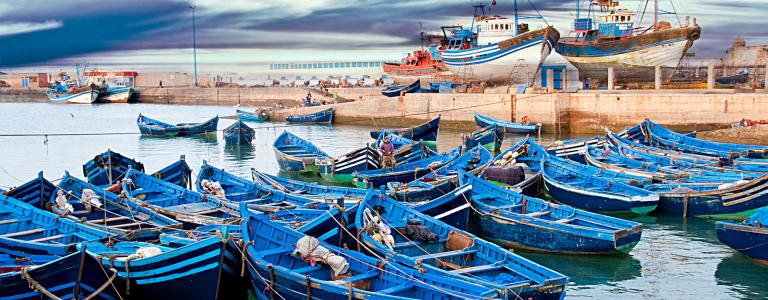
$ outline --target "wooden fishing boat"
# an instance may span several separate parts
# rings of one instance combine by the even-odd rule
[[[646,118],[640,125],[647,140],[650,144],[697,154],[713,156],[724,158],[749,157],[750,158],[768,158],[768,146],[721,143],[703,140],[686,136],[675,132],[653,122]]]
[[[32,205],[5,195],[0,195],[0,237],[0,252],[21,257],[27,254],[36,255],[57,255],[62,256],[75,251],[75,244],[83,242],[104,240],[116,235],[104,231],[89,227],[66,218],[60,218],[54,214],[38,209]]]
[[[99,101],[110,103],[129,103],[134,95],[134,89],[131,87],[120,86],[116,87],[111,87],[101,90],[99,97]]]
[[[511,190],[500,187],[463,171],[459,171],[459,183],[471,185],[471,201],[474,209],[471,220],[474,227],[478,229],[480,235],[506,248],[529,249],[539,251],[576,254],[597,254],[628,253],[639,242],[642,231],[642,224],[580,210],[569,206],[556,204],[532,197],[527,197]]]
[[[279,135],[273,144],[273,147],[278,164],[281,170],[290,172],[315,173],[319,172],[315,160],[322,159],[330,156],[310,142],[303,139],[285,130],[281,135]]]
[[[180,155],[179,160],[154,173],[151,174],[151,176],[166,182],[185,188],[191,188],[191,170],[190,166],[186,162],[185,155]],[[116,189],[117,187],[112,188]]]
[[[768,264],[768,227],[765,226],[768,224],[768,207],[757,210],[749,219],[742,222],[726,221],[721,221],[716,223],[716,230],[718,239],[731,248],[739,252],[764,264]]]
[[[254,130],[241,121],[237,121],[224,129],[224,138],[227,143],[236,144],[251,144],[255,134]]]
[[[24,300],[47,299],[105,299],[109,300],[122,299],[120,295],[115,292],[111,285],[116,277],[111,270],[102,268],[97,260],[89,255],[84,251],[78,251],[41,265],[27,266],[17,271],[0,273],[0,295],[0,299],[15,299]]]
[[[489,125],[491,126],[479,129],[469,134],[462,136],[463,144],[465,149],[471,149],[478,145],[480,145],[491,151],[497,152],[500,151],[502,143],[504,139],[504,129],[495,125]]]
[[[129,170],[126,174],[121,186],[123,192],[129,200],[134,201],[152,210],[172,218],[183,223],[185,228],[191,228],[201,225],[224,224],[232,224],[239,221],[239,206],[215,197],[206,197],[201,194],[164,181],[135,170]]]
[[[419,202],[432,200],[452,191],[458,187],[457,171],[462,170],[466,170],[474,174],[481,173],[489,163],[493,156],[488,150],[481,146],[475,146],[453,160],[439,168],[417,179],[406,184],[395,182],[391,182],[387,183],[388,192],[391,196],[399,201],[408,202]]]
[[[215,299],[227,291],[223,285],[236,280],[234,274],[225,272],[223,263],[225,254],[225,246],[229,238],[224,232],[218,235],[181,247],[174,247],[158,244],[139,242],[118,242],[112,245],[107,245],[100,243],[85,243],[85,250],[91,255],[97,257],[104,268],[111,268],[117,270],[117,278],[115,282],[115,288],[119,291],[136,299],[154,299],[179,297],[183,299]],[[233,278],[224,277],[228,275]]]
[[[44,178],[41,171],[38,177],[11,190],[6,195],[34,206],[42,210],[51,211],[59,217],[66,218],[103,231],[115,234],[122,239],[134,239],[141,240],[155,238],[164,230],[176,228],[181,228],[181,224],[171,219],[129,201],[125,201],[113,193],[72,176],[67,171],[56,186]]]
[[[652,162],[645,160],[641,157],[635,159],[622,155],[620,149],[604,143],[601,148],[593,146],[588,146],[585,156],[586,163],[596,167],[630,175],[643,177],[651,179],[655,182],[660,182],[669,183],[673,182],[702,183],[708,182],[713,183],[717,182],[721,183],[732,182],[744,179],[752,179],[758,177],[757,175],[726,171],[718,172],[701,168],[683,166],[667,165]]]
[[[441,167],[458,157],[462,147],[458,147],[441,155],[435,155],[411,162],[394,166],[388,169],[380,169],[356,172],[353,175],[353,181],[356,186],[360,188],[365,188],[372,187],[377,188],[391,182],[399,182],[403,183],[413,181],[426,174]]]
[[[347,198],[352,199],[362,199],[366,193],[366,189],[353,188],[347,187],[324,185],[302,181],[289,179],[264,173],[252,168],[251,170],[254,183],[267,187],[296,195],[305,196],[309,195],[329,199]]]
[[[24,257],[17,257],[5,254],[0,254],[0,274],[3,274],[11,272],[16,272],[26,268],[45,264],[50,262],[62,258],[54,255],[28,255]]]
[[[263,122],[267,121],[269,116],[266,112],[263,111],[259,112],[258,110],[255,112],[246,111],[239,108],[239,104],[235,108],[238,119],[242,121],[259,122]]]
[[[371,145],[367,145],[362,148],[354,150],[335,158],[328,157],[314,161],[318,167],[318,172],[323,179],[330,182],[343,183],[349,183],[353,182],[353,174],[357,172],[381,169],[382,165],[381,163],[382,157],[378,150]],[[423,158],[431,153],[420,142],[418,143],[408,143],[396,148],[393,154],[397,165],[411,162]]]
[[[708,166],[713,168],[717,168],[721,166],[721,162],[719,158],[715,157],[688,153],[654,147],[631,141],[607,130],[607,139],[622,152],[625,156],[638,157],[655,157],[657,161],[665,161],[664,165],[671,164],[683,166]]]
[[[437,219],[418,212],[395,200],[385,196],[371,189],[357,211],[354,224],[358,232],[360,246],[387,257],[388,261],[402,264],[423,273],[442,277],[445,282],[461,281],[491,288],[497,293],[489,298],[498,298],[517,297],[525,299],[561,299],[565,292],[567,277],[506,250],[499,246],[476,237],[469,233],[452,227]],[[371,231],[377,231],[381,239],[374,239]],[[383,245],[382,240],[391,246]]]
[[[562,203],[586,210],[598,212],[629,212],[637,214],[646,214],[656,209],[659,202],[659,195],[625,183],[630,180],[635,180],[638,184],[647,179],[599,169],[556,157],[548,154],[542,160],[541,170],[545,186],[553,198]]]
[[[218,116],[212,118],[207,121],[198,123],[188,123],[170,124],[143,116],[141,113],[137,119],[137,124],[141,133],[145,135],[174,136],[186,136],[202,134],[215,134],[217,130]]]
[[[266,291],[259,297],[268,298],[286,297],[293,299],[308,297],[319,299],[458,299],[487,298],[495,294],[492,290],[466,282],[446,280],[440,274],[424,273],[399,265],[388,260],[379,260],[355,251],[339,248],[276,224],[259,215],[244,211],[242,229],[246,256],[249,262],[247,269],[254,291]],[[299,249],[308,244],[315,246],[312,251],[321,250],[326,258],[304,259],[313,255]]]
[[[268,215],[274,221],[283,223],[295,230],[309,234],[321,235],[338,226],[333,219],[345,219],[344,214],[348,210],[353,212],[359,199],[335,198],[323,198],[323,196],[303,195],[298,195],[281,191],[257,184],[247,179],[241,178],[214,167],[204,162],[198,177],[197,190],[209,197],[217,197],[240,204],[240,211],[246,209],[261,212]],[[224,192],[219,191],[215,194],[209,193],[202,184],[207,182],[219,184]]]
[[[506,188],[511,189],[528,196],[539,196],[541,189],[541,174],[540,169],[542,157],[548,154],[539,146],[530,146],[535,140],[528,138],[519,141],[514,145],[497,156],[490,162],[489,166],[480,173],[480,177],[492,183]],[[512,167],[522,168],[522,178],[517,179],[510,176],[502,176],[494,173],[500,173],[504,174],[504,172],[496,172],[489,171],[489,168],[509,168]]]
[[[407,85],[403,84],[399,85],[393,85],[382,89],[381,92],[385,97],[396,97],[404,95],[408,93],[417,93],[420,89],[421,83],[419,79]]]
[[[48,97],[51,102],[58,103],[83,104],[91,104],[95,102],[98,98],[99,94],[99,90],[85,90],[87,91],[75,92],[74,94],[70,93],[48,93]]]
[[[89,183],[99,186],[104,186],[111,185],[119,181],[124,173],[130,168],[144,172],[144,166],[142,163],[130,158],[126,157],[109,149],[105,152],[97,155],[92,159],[83,165],[83,172]]]
[[[370,136],[375,139],[379,139],[382,135],[383,130],[392,134],[417,142],[422,142],[435,149],[438,136],[441,115],[437,115],[439,116],[425,123],[409,128],[395,128],[375,130],[370,132]]]
[[[333,121],[333,107],[321,111],[309,114],[303,115],[290,115],[285,118],[286,122],[291,123],[318,124],[325,124],[323,123],[331,124]]]
[[[504,134],[536,134],[538,129],[539,129],[539,125],[535,124],[527,124],[511,122],[503,121],[495,119],[476,113],[474,113],[475,122],[478,128],[485,128],[491,125],[495,125],[499,127],[504,129]]]

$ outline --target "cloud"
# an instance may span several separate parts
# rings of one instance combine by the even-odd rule
[[[61,21],[53,20],[41,22],[36,23],[32,22],[24,22],[4,23],[0,23],[0,36],[4,36],[20,34],[28,33],[38,31],[54,29],[59,28],[63,25]]]

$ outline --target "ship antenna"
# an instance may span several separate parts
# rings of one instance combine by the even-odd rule
[[[422,53],[424,50],[424,37],[423,24],[420,20],[419,24],[420,26],[420,33],[421,43],[421,47]]]

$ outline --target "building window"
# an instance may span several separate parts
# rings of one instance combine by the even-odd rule
[[[346,62],[344,63],[346,68],[350,68],[351,67],[351,63],[350,62]]]

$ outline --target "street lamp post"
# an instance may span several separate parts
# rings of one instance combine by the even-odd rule
[[[198,84],[197,69],[196,48],[196,44],[195,13],[196,5],[190,5],[191,10],[192,8],[193,34],[193,47],[194,67],[194,84],[197,88]]]

